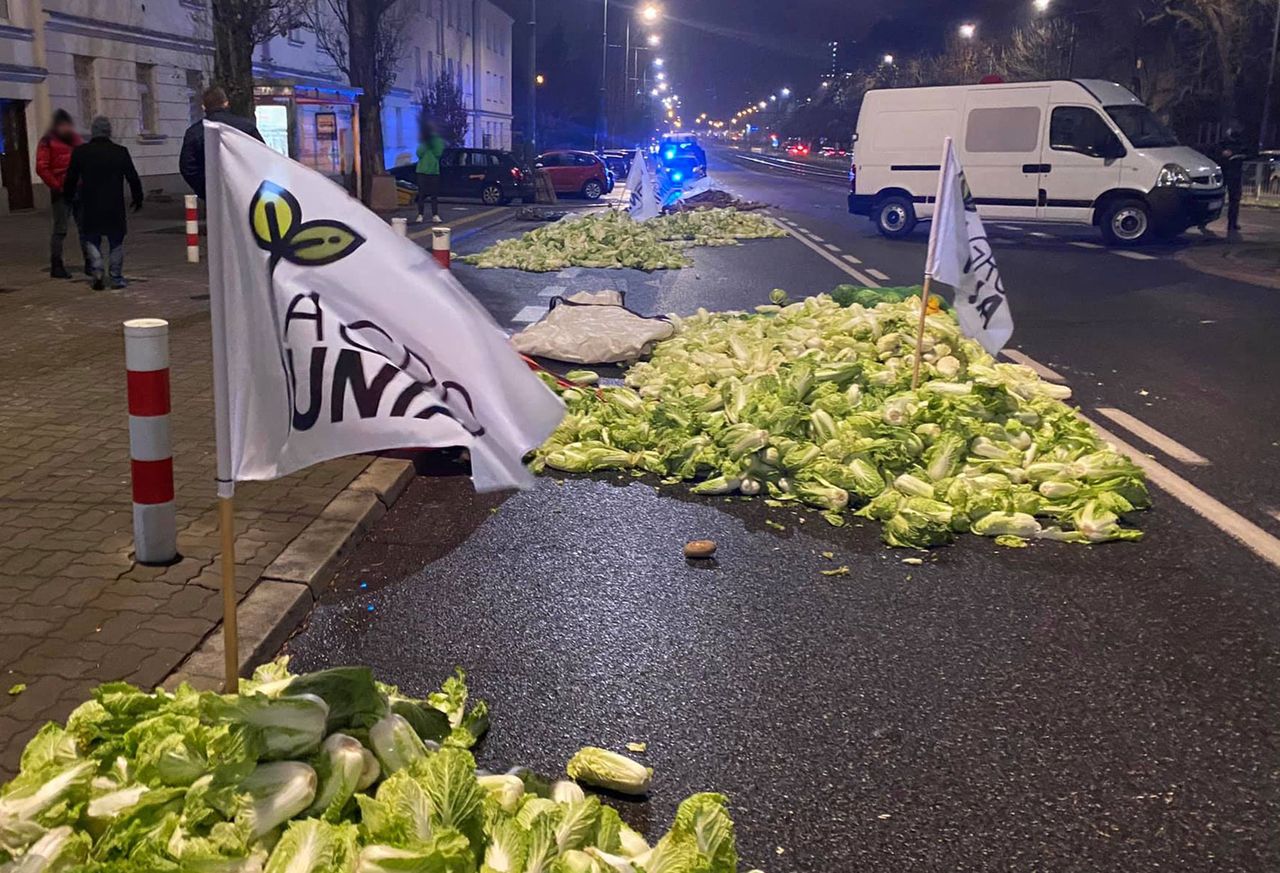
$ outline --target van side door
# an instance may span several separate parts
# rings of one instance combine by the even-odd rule
[[[1085,104],[1058,104],[1050,108],[1048,134],[1041,158],[1039,219],[1085,224],[1092,222],[1094,203],[1101,194],[1120,184],[1125,147],[1099,109]]]
[[[964,133],[958,145],[965,174],[981,215],[986,218],[1031,220],[1036,218],[1043,119],[1047,107],[1049,88],[1028,88],[971,89],[966,100]]]

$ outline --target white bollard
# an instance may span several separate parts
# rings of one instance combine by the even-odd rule
[[[446,226],[434,226],[431,230],[431,249],[434,257],[440,265],[447,270],[451,268],[451,229]]]
[[[168,322],[162,319],[144,318],[126,321],[124,325],[130,445],[135,556],[137,561],[146,564],[166,564],[177,558],[176,514],[169,420],[170,406]]]
[[[184,196],[185,210],[185,225],[187,244],[187,263],[199,263],[200,259],[198,212],[198,199],[196,195],[190,194]]]
[[[408,223],[406,218],[393,218],[391,221],[391,225],[394,232],[401,237],[407,238],[408,234]]]

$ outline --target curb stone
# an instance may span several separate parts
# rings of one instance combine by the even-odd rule
[[[253,668],[272,658],[310,613],[316,599],[331,580],[338,562],[404,492],[414,475],[413,463],[406,460],[377,458],[300,533],[263,572],[238,607],[240,675],[247,675]],[[184,681],[201,691],[221,688],[224,666],[222,623],[162,682],[164,687],[171,690]]]

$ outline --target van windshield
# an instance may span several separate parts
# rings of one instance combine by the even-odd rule
[[[1153,148],[1179,146],[1176,136],[1145,105],[1117,105],[1104,107],[1106,112],[1122,131],[1126,137],[1135,148]]]

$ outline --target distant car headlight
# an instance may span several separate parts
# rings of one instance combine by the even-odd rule
[[[1156,182],[1157,187],[1191,187],[1192,179],[1188,171],[1180,164],[1168,163],[1160,171]]]

